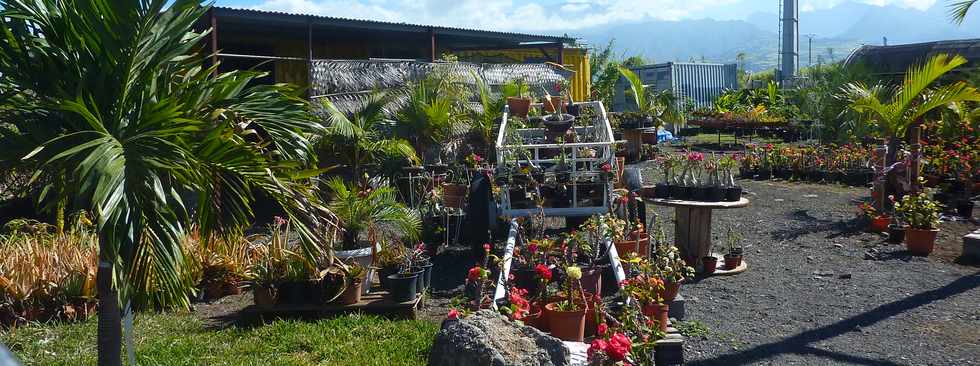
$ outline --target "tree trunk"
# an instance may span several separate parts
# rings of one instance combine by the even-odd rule
[[[897,159],[898,150],[900,146],[900,138],[893,136],[888,139],[884,169],[887,169],[895,163]],[[888,206],[887,197],[894,194],[896,192],[896,188],[890,183],[887,172],[882,186],[884,191],[880,197],[880,207],[876,207],[878,210],[883,212],[886,206]]]
[[[918,176],[920,167],[921,153],[921,145],[919,142],[921,139],[921,129],[919,125],[915,125],[909,130],[911,151],[911,165],[909,168],[909,182],[912,187],[912,192],[920,192],[922,187],[919,186],[918,181]]]
[[[121,314],[118,291],[113,286],[112,281],[113,263],[104,259],[104,249],[100,249],[100,261],[97,273],[97,290],[99,303],[98,316],[98,337],[98,366],[121,366],[122,331],[121,326]],[[108,245],[107,243],[100,243],[102,247]]]

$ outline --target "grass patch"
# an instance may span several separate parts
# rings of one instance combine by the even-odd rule
[[[697,320],[686,321],[678,322],[675,326],[680,333],[686,337],[695,338],[707,339],[710,332],[709,328],[704,324]]]
[[[428,352],[438,327],[431,323],[419,320],[392,320],[366,315],[352,315],[315,321],[278,320],[266,325],[252,328],[231,328],[220,330],[207,330],[199,319],[190,314],[144,313],[136,315],[134,338],[137,364],[168,365],[339,365],[417,365],[426,363]],[[71,324],[63,323],[38,324],[7,330],[0,334],[0,340],[26,365],[96,364],[96,335],[97,323],[94,317],[84,322]]]

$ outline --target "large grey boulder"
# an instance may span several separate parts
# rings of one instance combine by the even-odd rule
[[[569,351],[560,340],[531,327],[509,321],[505,316],[489,310],[482,310],[464,319],[447,323],[437,335],[429,355],[429,366],[530,366],[534,365],[561,366],[569,365]]]

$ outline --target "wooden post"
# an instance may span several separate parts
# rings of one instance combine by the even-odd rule
[[[920,145],[921,135],[921,128],[919,124],[914,124],[909,131],[911,150],[911,163],[909,169],[909,182],[912,188],[912,193],[920,192],[922,188],[918,184],[918,180],[920,165],[921,143]]]
[[[559,41],[558,48],[557,63],[563,66],[564,66],[564,58],[563,54],[564,48],[564,43]]]
[[[701,258],[710,254],[712,245],[711,236],[711,225],[712,213],[710,208],[685,207],[676,207],[675,215],[675,232],[676,244],[683,259],[694,259],[696,263],[700,263]]]
[[[212,66],[218,65],[218,36],[217,19],[213,8],[209,10],[209,14],[211,27],[211,48]],[[218,70],[215,68],[215,74]]]
[[[434,28],[430,27],[429,28],[429,34],[431,43],[430,44],[430,56],[431,62],[435,62],[437,59],[436,40],[436,36],[434,30]]]
[[[312,77],[313,71],[313,62],[312,29],[312,16],[308,16],[307,19],[307,44],[308,48],[307,61],[308,70],[307,75],[307,97],[309,98],[314,95],[313,90],[314,82]]]

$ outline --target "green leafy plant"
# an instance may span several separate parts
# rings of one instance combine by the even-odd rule
[[[406,159],[414,163],[419,161],[415,148],[405,140],[387,135],[386,115],[393,106],[393,94],[381,91],[374,91],[368,97],[366,102],[360,108],[349,115],[339,110],[333,103],[326,99],[322,103],[326,116],[327,127],[315,142],[319,151],[327,156],[333,156],[338,163],[348,166],[352,171],[354,177],[360,177],[363,172],[362,166],[378,161],[381,157],[394,157]]]
[[[907,195],[895,205],[895,211],[900,214],[912,229],[927,230],[938,229],[940,214],[941,211],[939,206],[935,201],[931,200],[925,192]]]
[[[333,196],[328,205],[340,221],[345,230],[343,245],[345,249],[356,249],[361,234],[366,233],[370,242],[385,241],[396,241],[402,237],[406,237],[413,240],[417,238],[421,222],[415,213],[396,200],[395,190],[387,185],[361,187],[353,184],[345,183],[339,176],[329,179],[326,184]]]

